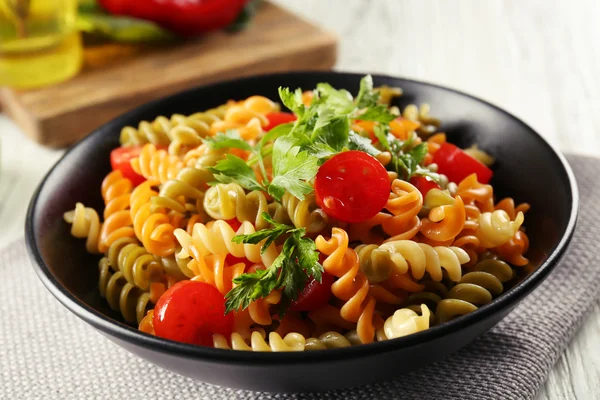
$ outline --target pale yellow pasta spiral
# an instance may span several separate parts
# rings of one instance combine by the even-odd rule
[[[278,334],[274,332],[270,332],[268,343],[259,332],[253,332],[250,341],[250,345],[248,345],[241,335],[237,333],[231,334],[231,347],[223,335],[217,334],[213,336],[213,344],[215,348],[226,349],[260,352],[273,352],[296,351],[304,351],[306,340],[300,333],[289,333],[283,338]]]
[[[405,308],[398,310],[390,317],[386,320],[382,329],[377,332],[377,337],[378,341],[402,337],[429,329],[431,313],[425,304],[421,304],[421,316],[411,309]]]
[[[82,239],[87,237],[86,246],[87,251],[91,253],[97,253],[99,252],[98,248],[101,226],[100,220],[97,212],[91,208],[86,208],[83,204],[78,202],[75,207],[75,209],[64,214],[64,219],[67,223],[72,224],[71,233],[74,237]]]
[[[278,255],[274,244],[271,245],[267,251],[261,254],[261,249],[262,243],[256,244],[233,243],[232,238],[237,235],[254,233],[256,231],[253,225],[248,221],[244,221],[236,233],[226,221],[218,220],[206,225],[200,223],[194,224],[192,236],[182,229],[175,230],[175,235],[182,249],[177,255],[178,258],[186,258],[190,257],[189,246],[193,243],[203,257],[208,254],[223,255],[231,254],[235,257],[242,258],[246,258],[254,263],[260,263],[268,267],[272,264],[274,260]]]
[[[402,274],[406,273],[410,269],[412,276],[417,280],[423,278],[426,271],[432,279],[436,281],[441,281],[443,277],[442,268],[446,271],[451,281],[458,282],[462,275],[461,265],[467,263],[470,259],[467,253],[463,249],[456,247],[437,246],[433,247],[423,243],[419,243],[409,240],[398,240],[382,244],[379,249],[388,252],[390,259],[394,264],[396,273]]]
[[[522,212],[519,211],[512,222],[507,212],[503,210],[494,210],[496,211],[482,213],[479,218],[479,227],[475,235],[480,241],[480,245],[485,248],[490,248],[499,246],[511,240],[519,229],[524,220],[524,216]]]

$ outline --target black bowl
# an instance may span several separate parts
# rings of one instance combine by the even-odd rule
[[[400,107],[410,103],[430,102],[434,115],[440,117],[449,140],[463,147],[476,143],[496,158],[493,183],[498,196],[512,196],[518,201],[527,201],[533,206],[526,219],[527,232],[531,240],[530,260],[538,269],[497,299],[474,312],[417,334],[393,340],[349,348],[299,353],[254,353],[212,349],[178,343],[144,334],[122,322],[99,295],[97,288],[97,258],[87,254],[82,241],[72,238],[61,216],[78,201],[101,210],[100,183],[109,169],[109,152],[119,144],[120,127],[175,113],[191,113],[216,106],[232,98],[240,100],[256,93],[277,100],[277,90],[280,85],[310,89],[321,81],[357,93],[360,75],[329,72],[312,72],[269,75],[231,81],[194,89],[144,105],[110,122],[83,139],[62,157],[44,179],[31,201],[26,224],[27,245],[37,274],[48,289],[63,305],[122,347],[166,369],[213,384],[263,391],[313,391],[354,386],[391,378],[442,358],[472,341],[500,321],[551,272],[564,252],[575,228],[578,206],[577,187],[571,170],[564,158],[532,129],[510,114],[488,103],[457,91],[425,83],[383,76],[374,76],[375,85],[401,86],[405,94],[396,102]]]

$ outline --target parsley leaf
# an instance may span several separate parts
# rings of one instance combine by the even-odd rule
[[[367,75],[361,79],[359,92],[357,95],[355,102],[358,110],[353,113],[352,117],[357,119],[380,122],[386,124],[397,117],[391,113],[386,105],[378,104],[380,94],[373,89],[373,81],[371,76]]]
[[[307,275],[314,277],[317,281],[321,282],[323,268],[319,261],[319,254],[316,248],[315,242],[311,239],[298,236],[293,238],[296,242],[296,251],[298,255],[298,263],[305,268]],[[296,236],[296,232],[292,234]]]
[[[412,147],[413,136],[405,141],[400,140],[388,133],[389,128],[385,126],[381,127],[375,125],[374,134],[378,139],[383,149],[390,152],[392,156],[391,162],[387,165],[387,169],[397,172],[400,178],[408,181],[414,176],[427,176],[439,183],[440,179],[439,174],[431,172],[430,170],[421,166],[421,165],[427,153],[427,147],[426,143],[421,143],[416,146]]]
[[[282,297],[280,303],[280,314],[282,315],[305,287],[309,277],[313,277],[320,282],[323,271],[322,265],[318,262],[319,258],[315,242],[308,238],[303,237],[306,231],[302,228],[298,229],[282,224],[277,224],[274,229],[268,230],[271,238],[285,228],[284,233],[292,233],[284,243],[281,253],[267,269],[241,275],[232,281],[237,285],[226,294],[226,312],[247,308],[251,302],[267,296],[274,290],[282,290]],[[245,243],[252,243],[260,237],[268,237],[259,231],[253,234],[236,236],[237,240],[241,240]],[[270,222],[275,222],[263,213],[263,218],[268,218]]]
[[[321,113],[321,114],[316,122],[311,139],[313,143],[324,143],[337,152],[341,151],[348,142],[350,127],[348,117],[337,115],[330,110],[327,110]]]
[[[363,120],[374,121],[379,122],[387,124],[398,117],[389,111],[387,106],[383,105],[376,105],[368,108],[357,113],[353,114],[353,118]]]
[[[321,98],[320,104],[324,104],[336,114],[350,114],[355,108],[352,95],[348,91],[343,89],[339,90],[334,88],[328,83],[319,83],[317,86],[317,90]]]
[[[361,79],[360,83],[360,87],[355,101],[358,108],[363,108],[372,106],[377,104],[379,97],[379,93],[373,90],[373,81],[371,75],[367,75]]]
[[[204,143],[207,143],[209,147],[215,149],[232,148],[236,148],[249,151],[252,151],[252,147],[243,139],[242,139],[237,130],[229,130],[224,133],[220,132],[215,135],[215,136],[202,139]]]
[[[389,131],[389,126],[380,124],[375,124],[374,129],[374,134],[385,151],[387,151],[391,152],[393,150],[391,150],[389,142],[387,138]]]
[[[266,240],[261,249],[261,254],[265,252],[269,247],[278,237],[295,229],[294,227],[284,224],[279,223],[273,220],[268,213],[262,212],[261,217],[275,227],[271,229],[265,229],[249,234],[237,235],[232,238],[232,242],[237,243],[242,243],[257,244],[264,240]]]
[[[286,190],[296,197],[302,200],[306,194],[310,193],[314,190],[306,181],[310,180],[317,174],[319,159],[306,151],[302,151],[298,145],[298,138],[291,136],[282,136],[275,141],[273,148],[272,158],[273,166],[273,179],[268,188],[268,193],[279,201],[280,201]]]
[[[227,154],[225,159],[221,160],[213,167],[207,167],[208,170],[214,174],[214,178],[219,182],[224,183],[237,183],[244,188],[250,190],[265,190],[265,188],[258,182],[254,171],[243,159],[231,154]]]
[[[350,133],[348,147],[351,150],[357,150],[362,151],[370,155],[375,156],[379,155],[382,152],[376,148],[372,143],[371,139],[366,137],[361,136],[355,132],[351,131]]]
[[[298,87],[293,93],[289,88],[279,87],[278,91],[281,100],[284,105],[294,113],[299,116],[303,116],[305,109],[302,99],[302,90]]]

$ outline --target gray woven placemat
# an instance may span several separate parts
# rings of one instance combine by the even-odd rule
[[[600,160],[582,157],[569,157],[580,185],[581,199],[580,220],[569,250],[553,274],[503,321],[475,342],[445,360],[394,380],[360,388],[315,394],[308,393],[291,395],[259,393],[223,388],[194,381],[163,370],[128,353],[107,340],[61,306],[41,285],[29,264],[23,241],[19,241],[0,251],[0,399],[181,399],[281,399],[498,399],[524,399],[533,397],[599,295],[600,289],[600,249],[595,245],[600,239],[600,185],[593,185],[600,173]]]

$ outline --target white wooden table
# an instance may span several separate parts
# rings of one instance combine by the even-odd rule
[[[520,117],[563,151],[600,156],[600,0],[591,0],[574,2],[553,0],[496,1],[468,0],[460,1],[410,0],[275,0],[281,4],[338,33],[341,40],[337,70],[381,73],[430,81],[462,90],[497,104]],[[40,147],[24,138],[18,129],[4,116],[0,115],[0,247],[22,234],[25,212],[30,196],[44,174],[63,152]],[[595,310],[555,367],[539,395],[540,399],[598,398],[600,394],[600,310],[597,304]]]

